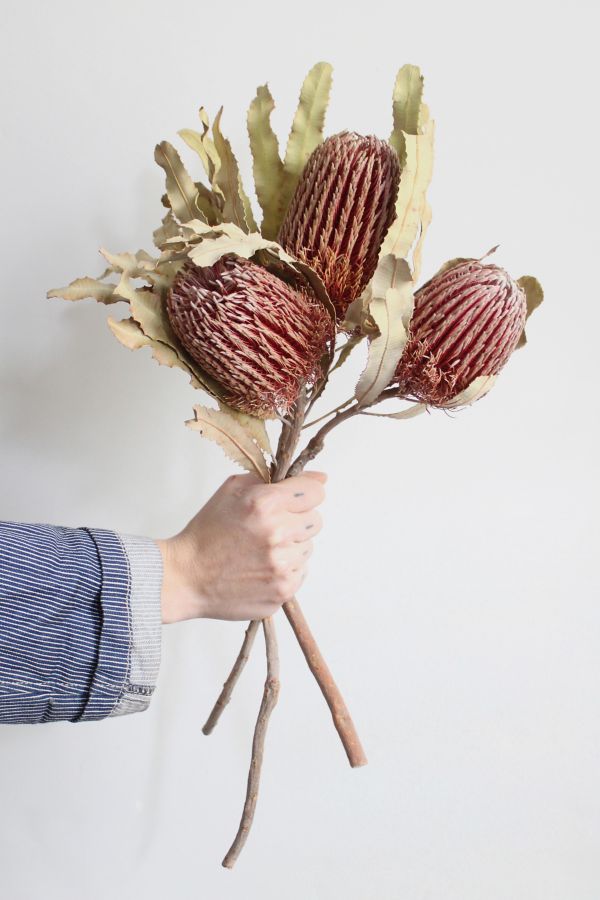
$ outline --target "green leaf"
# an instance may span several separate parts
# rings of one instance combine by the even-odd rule
[[[194,419],[185,423],[192,429],[197,430],[205,437],[216,442],[224,451],[228,457],[248,471],[258,476],[265,482],[270,482],[270,473],[264,457],[260,449],[236,417],[222,410],[217,410],[202,406],[194,406]]]
[[[164,170],[166,174],[166,186],[168,198],[174,215],[182,224],[192,219],[204,217],[198,205],[197,200],[198,193],[195,184],[187,172],[175,148],[167,142],[163,141],[155,147],[155,160]]]
[[[284,163],[284,175],[280,197],[278,217],[278,225],[281,223],[308,158],[314,149],[322,142],[324,121],[330,93],[332,77],[332,67],[329,63],[319,62],[309,71],[302,85],[299,101],[286,147]]]
[[[224,204],[222,214],[224,220],[232,222],[245,231],[258,231],[257,226],[253,216],[249,199],[244,191],[237,161],[229,141],[222,135],[220,124],[223,108],[221,107],[214,120],[212,128],[214,144],[220,160],[220,167],[215,171],[214,181],[219,188],[224,198]]]
[[[123,298],[114,295],[116,285],[104,282],[100,280],[89,277],[83,277],[76,279],[66,286],[61,288],[52,289],[47,292],[47,298],[60,298],[71,301],[76,301],[89,298],[105,304],[111,304],[117,302]]]
[[[253,161],[253,173],[257,198],[263,212],[261,232],[265,238],[275,239],[281,222],[279,211],[279,202],[284,176],[283,162],[280,157],[278,140],[270,124],[270,116],[275,104],[267,85],[258,86],[256,96],[251,102],[247,116],[247,125]]]
[[[408,335],[407,330],[413,308],[413,284],[409,267],[405,259],[399,259],[389,254],[380,261],[370,284],[371,299],[369,305],[369,311],[379,330],[379,335],[370,339],[367,364],[357,383],[355,394],[358,404],[366,407],[375,401],[392,380],[407,340]]]

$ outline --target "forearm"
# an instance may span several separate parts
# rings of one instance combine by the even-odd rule
[[[0,721],[5,724],[95,720],[147,708],[154,688],[160,659],[160,592],[163,563],[157,545],[146,538],[133,538],[102,529],[64,528],[47,525],[1,522],[0,527]]]

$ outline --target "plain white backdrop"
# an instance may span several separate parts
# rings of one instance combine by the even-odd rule
[[[434,216],[425,248],[423,278],[456,255],[478,256],[500,242],[496,260],[516,276],[535,273],[545,286],[546,302],[529,323],[529,346],[515,355],[489,397],[459,415],[432,414],[413,421],[356,420],[332,436],[317,464],[330,473],[324,525],[300,599],[355,716],[371,763],[350,771],[321,698],[282,616],[280,626],[283,690],[272,722],[254,831],[234,872],[219,867],[240,815],[254,718],[264,679],[260,645],[220,726],[210,739],[199,730],[241,640],[244,625],[201,621],[165,627],[159,687],[147,713],[98,723],[4,726],[0,735],[0,894],[8,900],[199,900],[596,900],[600,895],[600,646],[598,372],[598,226],[597,7],[593,2],[417,3],[242,3],[4,0],[1,37],[2,291],[0,330],[0,516],[5,519],[103,527],[158,537],[176,532],[233,469],[216,448],[182,426],[198,397],[183,377],[119,346],[106,326],[104,307],[45,300],[46,289],[102,270],[98,249],[148,249],[161,212],[162,172],[153,162],[154,143],[194,124],[201,103],[213,114],[224,103],[223,127],[250,176],[244,113],[258,85],[267,81],[278,103],[274,122],[284,142],[304,73],[320,58],[334,64],[334,87],[325,133],[347,128],[388,137],[394,74],[405,61],[421,65],[437,130],[436,166],[430,195]],[[333,397],[349,395],[358,364],[341,372]]]

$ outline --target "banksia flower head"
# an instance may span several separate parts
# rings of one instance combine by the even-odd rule
[[[224,401],[238,410],[265,418],[288,410],[297,397],[301,382],[313,380],[319,373],[320,361],[334,332],[332,318],[320,301],[304,290],[297,290],[255,263],[241,257],[225,256],[209,267],[200,267],[188,262],[176,277],[167,298],[167,311],[173,330],[192,359],[222,387]]]
[[[472,260],[467,260],[439,273],[415,293],[415,308],[410,328],[410,337],[396,371],[399,395],[435,406],[445,406],[479,376],[498,374],[516,347],[524,327],[527,309],[525,292],[501,267]]]
[[[395,217],[395,203],[400,177],[400,166],[397,154],[390,144],[373,136],[366,137],[346,131],[328,138],[313,151],[307,162],[280,229],[278,241],[288,252],[313,267],[324,283],[341,320],[349,304],[360,295],[375,271],[380,247],[387,231]]]

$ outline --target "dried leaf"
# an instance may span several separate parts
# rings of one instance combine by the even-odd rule
[[[476,378],[465,389],[444,405],[444,408],[453,409],[470,405],[478,400],[488,393],[495,383],[497,375],[483,375]]]
[[[275,239],[281,222],[281,217],[278,210],[284,175],[283,163],[280,157],[278,140],[270,124],[270,116],[275,104],[267,85],[258,86],[256,96],[250,104],[247,116],[247,125],[253,161],[253,172],[256,194],[263,213],[261,232],[265,238]]]
[[[525,291],[527,304],[527,320],[532,312],[540,306],[544,299],[544,295],[542,287],[539,281],[534,276],[523,276],[516,281]],[[525,345],[527,341],[525,329],[524,328],[516,348],[518,349]]]
[[[163,141],[155,147],[155,160],[164,170],[166,174],[166,186],[168,198],[174,215],[182,224],[192,219],[204,217],[197,203],[198,192],[195,185],[184,166],[176,150],[170,143]]]
[[[261,450],[266,454],[272,457],[274,456],[271,446],[269,437],[266,429],[265,420],[233,409],[222,401],[218,401],[220,410],[235,418]]]
[[[111,304],[117,302],[123,298],[114,295],[116,285],[104,282],[100,280],[89,277],[83,277],[74,280],[68,285],[62,288],[52,289],[47,292],[47,298],[60,298],[71,301],[75,301],[89,298],[105,304]]]
[[[212,128],[214,143],[221,164],[215,172],[214,181],[219,188],[224,198],[223,219],[232,222],[245,231],[258,231],[257,226],[253,216],[249,200],[243,189],[238,164],[230,143],[222,134],[220,124],[223,108],[221,107],[214,120]]]
[[[111,330],[119,342],[129,349],[136,350],[147,346],[151,347],[153,358],[160,364],[172,368],[179,368],[187,374],[193,387],[199,389],[204,387],[195,374],[179,357],[175,351],[170,347],[145,335],[137,322],[132,318],[124,320],[116,320],[109,316],[107,322]]]
[[[158,249],[162,249],[167,241],[180,235],[180,227],[174,217],[170,208],[163,218],[161,226],[153,232],[153,240],[154,244]]]
[[[406,161],[402,171],[396,204],[396,218],[387,233],[380,252],[381,257],[391,253],[398,257],[408,258],[425,212],[426,192],[431,180],[433,163],[434,121],[427,121],[422,134],[404,134]]]
[[[216,442],[224,451],[228,457],[248,471],[258,475],[265,482],[270,482],[269,470],[262,452],[237,419],[229,413],[201,406],[194,406],[194,419],[185,423],[191,428],[199,431],[205,437]]]
[[[427,411],[427,404],[416,403],[407,409],[394,413],[382,413],[368,412],[366,411],[361,414],[400,420],[404,420],[413,418]]]
[[[284,174],[279,203],[278,226],[282,221],[304,167],[311,153],[323,141],[323,128],[326,109],[328,104],[332,78],[332,67],[329,63],[321,62],[311,68],[302,85],[299,101],[286,147],[284,163]]]
[[[203,129],[202,134],[190,129],[183,129],[178,132],[179,136],[187,143],[189,147],[197,153],[202,163],[209,180],[210,184],[214,186],[215,173],[220,164],[220,159],[215,147],[214,143],[208,134],[209,128],[209,118],[203,106],[199,111],[199,117],[201,121]]]
[[[339,368],[346,362],[354,348],[363,340],[364,336],[361,334],[354,334],[350,336],[340,352],[336,362],[329,374],[331,374]]]
[[[430,204],[425,200],[421,216],[420,231],[418,239],[413,251],[412,262],[413,260],[413,279],[416,283],[420,276],[422,260],[422,252],[425,234],[432,220],[432,210]]]
[[[246,233],[232,223],[223,223],[213,229],[206,227],[202,241],[191,249],[188,254],[189,258],[196,264],[200,266],[210,266],[225,254],[232,253],[242,257],[249,258],[260,249],[272,249],[280,258],[290,262],[295,262],[279,245],[272,241],[267,240],[258,232]],[[197,228],[203,223],[196,223],[195,227]],[[217,233],[216,237],[210,236]]]
[[[380,261],[370,284],[371,297],[369,310],[379,330],[379,335],[370,339],[367,364],[357,383],[355,395],[360,406],[367,406],[374,402],[391,381],[407,341],[407,330],[413,308],[413,284],[408,263],[389,254]]]
[[[423,77],[418,66],[406,64],[400,69],[397,74],[393,92],[393,128],[390,138],[390,142],[401,159],[404,148],[404,142],[403,133],[415,135],[419,134],[423,88]]]

